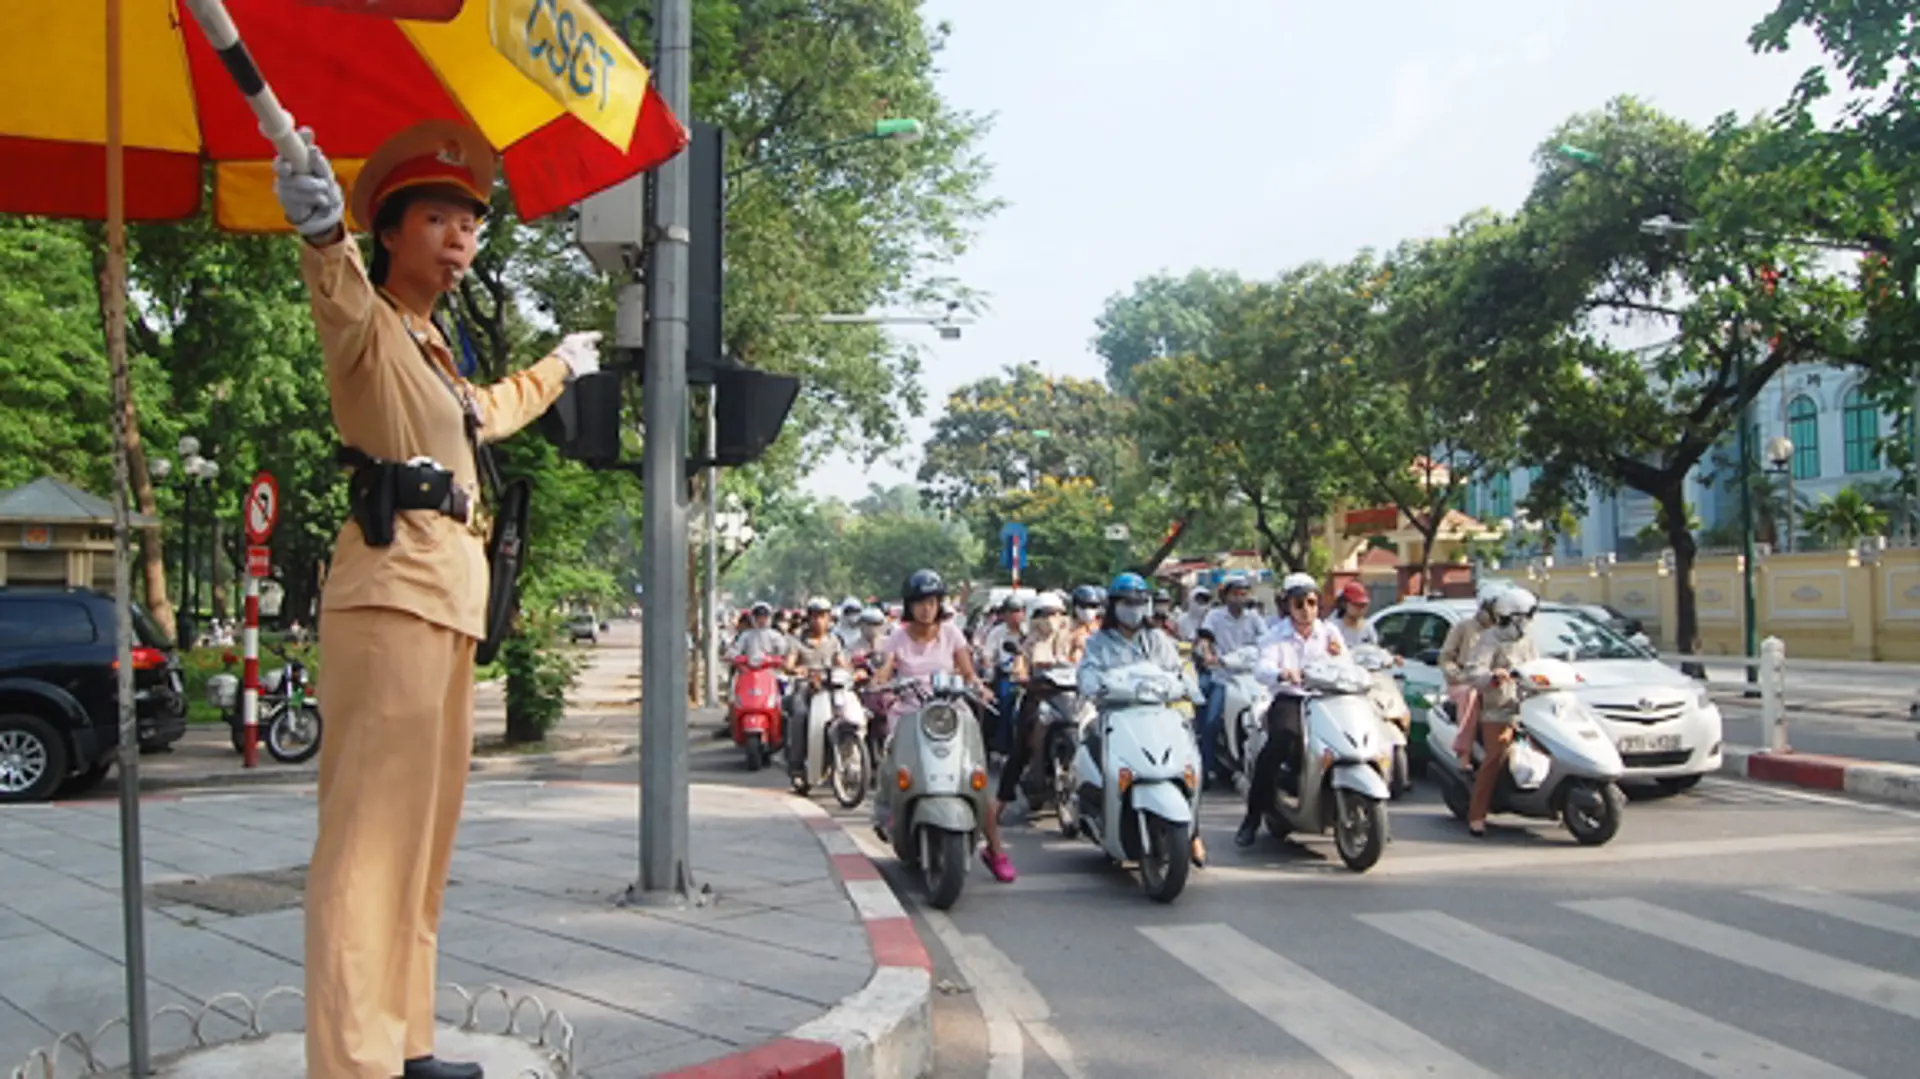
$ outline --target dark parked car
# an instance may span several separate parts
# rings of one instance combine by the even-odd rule
[[[111,767],[118,742],[115,612],[112,598],[88,589],[0,587],[0,803],[42,800],[83,790],[98,782]],[[140,749],[163,749],[184,735],[186,714],[181,670],[171,642],[159,630],[137,604],[133,612],[134,642],[132,657]]]

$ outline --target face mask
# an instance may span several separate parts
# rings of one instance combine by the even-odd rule
[[[1496,624],[1492,631],[1498,640],[1509,643],[1517,641],[1525,636],[1527,627],[1524,620],[1516,619],[1512,620],[1504,620]]]
[[[1146,612],[1145,606],[1136,604],[1117,604],[1114,609],[1116,619],[1124,626],[1128,628],[1137,628],[1144,619]]]
[[[1075,614],[1078,621],[1084,624],[1093,622],[1096,618],[1098,614],[1098,608],[1084,607],[1076,609]]]

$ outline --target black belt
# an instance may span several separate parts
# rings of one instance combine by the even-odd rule
[[[437,512],[465,523],[471,523],[474,506],[472,493],[457,484],[451,471],[434,465],[397,462],[376,458],[356,448],[344,446],[337,453],[337,462],[356,471],[356,487],[386,487],[392,491],[392,506],[395,511],[426,510]],[[370,482],[372,472],[385,473],[377,485]]]

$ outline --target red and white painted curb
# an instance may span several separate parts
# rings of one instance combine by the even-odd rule
[[[823,808],[809,801],[787,798],[787,804],[821,843],[835,872],[865,926],[876,969],[867,984],[824,1015],[787,1033],[785,1037],[740,1053],[667,1074],[666,1079],[920,1079],[932,1072],[931,961],[913,923],[876,867],[846,831]]]
[[[1783,783],[1814,790],[1847,793],[1898,804],[1920,806],[1920,767],[1790,751],[1776,752],[1728,745],[1724,750],[1722,772],[1756,780]]]

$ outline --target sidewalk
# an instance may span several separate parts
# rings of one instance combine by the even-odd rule
[[[494,782],[471,787],[442,925],[440,979],[476,993],[496,984],[515,1000],[531,993],[575,1030],[573,1075],[604,1079],[661,1073],[720,1060],[709,1075],[794,1075],[754,1061],[811,1059],[809,1075],[921,1075],[930,1064],[927,959],[898,905],[844,833],[814,805],[786,796],[706,784],[693,787],[691,839],[698,902],[689,906],[619,907],[615,901],[637,874],[637,789],[599,784]],[[301,984],[303,876],[315,813],[309,791],[195,792],[144,801],[150,1008],[202,1009],[217,993],[239,992],[254,1002],[274,987]],[[111,803],[11,806],[0,817],[0,943],[7,960],[0,984],[0,1069],[10,1069],[69,1030],[91,1039],[103,1022],[124,1013],[117,819]],[[177,1014],[158,1018],[151,1033],[156,1057],[191,1045],[187,1021]],[[208,1040],[230,1041],[244,1029],[245,1007],[224,1002],[208,1023]],[[262,1010],[262,1026],[271,1032],[300,1029],[299,1002],[279,999]],[[123,1063],[126,1034],[117,1028],[99,1040],[103,1061]],[[441,1018],[457,1021],[466,1009],[458,993],[442,989]],[[507,1008],[495,998],[489,1022],[497,1032]],[[541,1013],[536,1009],[519,1030],[532,1037]]]

